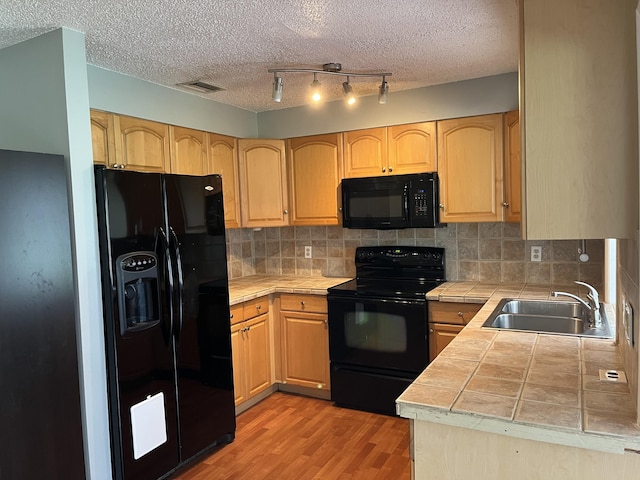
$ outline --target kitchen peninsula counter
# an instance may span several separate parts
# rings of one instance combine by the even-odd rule
[[[640,468],[640,429],[637,424],[635,403],[626,383],[612,383],[599,380],[599,369],[624,369],[614,340],[486,329],[481,326],[502,298],[553,299],[551,292],[556,289],[578,293],[577,287],[519,284],[486,284],[470,282],[449,282],[427,293],[427,300],[485,304],[472,320],[397,400],[398,415],[412,420],[412,456],[415,468],[415,478],[499,478],[542,479],[565,478],[595,479],[618,474],[618,478],[638,478]],[[615,311],[607,304],[606,311],[611,326],[615,330]]]
[[[253,275],[250,276],[229,280],[229,287],[230,305],[233,305],[274,293],[292,293],[326,295],[327,289],[334,286],[352,279],[352,277],[333,277],[311,276],[275,275]]]

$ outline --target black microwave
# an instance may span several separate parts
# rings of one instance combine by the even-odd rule
[[[350,178],[342,180],[342,205],[343,227],[358,229],[389,229],[418,228],[432,228],[442,226],[439,222],[439,191],[438,176],[436,172],[390,176],[380,177]]]

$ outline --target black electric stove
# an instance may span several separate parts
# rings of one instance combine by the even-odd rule
[[[441,247],[379,246],[375,247],[359,247],[355,253],[356,278],[352,280],[328,289],[328,305],[332,400],[339,406],[395,415],[395,400],[428,364],[428,312],[425,294],[445,281],[445,251]]]

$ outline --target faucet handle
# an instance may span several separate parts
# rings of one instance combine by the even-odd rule
[[[588,297],[594,302],[596,308],[600,307],[599,306],[599,295],[596,289],[592,286],[584,282],[579,281],[575,281],[576,284],[584,286],[589,289],[589,293]]]

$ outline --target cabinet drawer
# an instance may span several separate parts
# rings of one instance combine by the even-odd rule
[[[231,324],[233,325],[243,321],[244,320],[243,309],[243,305],[242,303],[231,306],[230,308]]]
[[[449,302],[428,302],[429,306],[429,321],[433,322],[450,324],[465,325],[469,322],[482,307],[482,304],[461,303]]]
[[[296,311],[319,313],[327,313],[327,301],[326,296],[322,295],[287,294],[282,294],[280,305],[281,310]]]
[[[269,300],[267,296],[248,301],[243,303],[243,313],[244,321],[255,317],[269,312]]]

